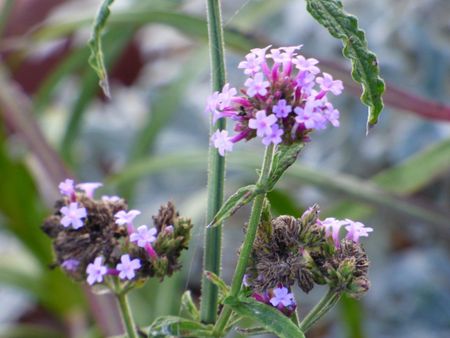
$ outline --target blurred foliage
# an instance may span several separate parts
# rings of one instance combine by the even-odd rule
[[[74,1],[6,1],[1,2],[0,33],[1,74],[8,86],[0,85],[1,136],[0,141],[0,213],[1,241],[16,240],[20,247],[0,262],[0,283],[31,296],[28,314],[16,314],[16,322],[1,337],[90,337],[105,336],[93,329],[85,294],[60,271],[49,269],[52,259],[50,243],[38,228],[51,205],[62,168],[50,172],[46,167],[65,165],[77,178],[107,181],[106,190],[119,191],[144,208],[153,209],[169,197],[187,208],[182,214],[192,214],[199,228],[181,272],[161,284],[153,280],[132,295],[137,322],[144,327],[160,315],[178,315],[181,295],[186,288],[192,288],[194,303],[198,300],[200,249],[203,216],[194,211],[202,212],[206,165],[207,120],[201,113],[208,86],[205,19],[203,3],[194,1],[123,1],[116,1],[103,38],[103,50],[111,84],[112,102],[106,102],[99,89],[96,74],[86,65],[89,52],[84,31],[89,30],[98,1],[86,1],[86,15],[74,16],[71,12],[82,6]],[[320,201],[326,215],[368,220],[382,239],[376,245],[390,255],[404,248],[425,245],[424,234],[448,240],[450,148],[448,125],[427,120],[450,121],[449,108],[436,99],[447,93],[449,44],[445,34],[437,33],[429,38],[431,28],[441,32],[438,20],[431,26],[420,24],[421,17],[402,0],[392,12],[373,22],[361,6],[361,1],[354,0],[349,3],[362,15],[360,23],[364,28],[385,27],[380,32],[391,38],[387,41],[399,47],[394,51],[387,46],[374,45],[386,78],[402,88],[389,84],[386,98],[387,112],[369,139],[362,141],[360,113],[363,108],[349,97],[344,100],[342,128],[329,134],[315,135],[310,151],[288,171],[269,198],[276,214],[300,214],[320,190]],[[312,21],[307,21],[303,1],[275,1],[225,2],[226,44],[232,65],[249,49],[266,44],[310,42],[319,41]],[[254,147],[248,151],[236,152],[229,159],[229,183],[233,188],[252,182],[261,149]],[[347,337],[366,338],[365,305],[346,299],[341,304],[341,313]],[[322,51],[322,62],[329,72],[342,77],[352,96],[360,96],[360,91],[354,87],[335,45]],[[411,88],[410,79],[420,78],[420,73],[411,73],[407,79],[397,69],[420,66],[427,81],[418,80],[423,87]],[[240,239],[234,236],[224,256],[224,274],[232,263]],[[445,1],[432,0],[428,5],[416,5],[423,11],[450,13]],[[400,30],[388,25],[390,15],[401,13],[412,19]],[[120,92],[134,92],[144,104],[139,114],[131,96],[120,99]],[[7,99],[30,110],[26,118],[19,119],[20,110],[12,111]],[[227,226],[239,236],[242,222],[238,213]],[[333,334],[326,321],[316,334]],[[23,96],[11,96],[7,87],[22,89]],[[48,155],[47,149],[58,149],[59,162]],[[394,234],[396,229],[422,229],[417,236],[410,230]],[[288,20],[294,11],[301,19]],[[37,143],[36,131],[46,144]],[[277,36],[278,26],[287,33]],[[411,117],[410,112],[421,115],[422,119]],[[44,315],[32,315],[38,308]],[[230,71],[230,79],[239,78]],[[375,11],[382,5],[372,4]]]

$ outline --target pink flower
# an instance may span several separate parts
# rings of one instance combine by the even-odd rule
[[[313,97],[312,99],[308,99],[305,103],[304,107],[296,107],[293,111],[297,114],[296,121],[298,124],[302,123],[308,129],[324,129],[326,126],[326,118],[320,113],[315,110],[321,103],[320,101],[316,101]]]
[[[256,114],[255,118],[249,120],[249,128],[254,129],[256,129],[258,138],[259,137],[264,137],[264,136],[272,134],[272,130],[271,126],[276,123],[277,119],[275,115],[272,114],[268,116],[266,116],[266,112],[263,110],[259,110]]]
[[[60,192],[63,195],[71,197],[75,192],[74,181],[71,179],[66,179],[58,185]]]
[[[339,247],[340,245],[340,238],[339,236],[341,227],[345,224],[349,223],[348,222],[335,219],[336,218],[327,218],[319,223],[324,227],[326,232],[326,236],[331,236],[335,245],[335,247]]]
[[[232,142],[230,137],[228,137],[228,131],[224,130],[221,131],[217,130],[211,137],[211,141],[214,147],[217,148],[220,155],[223,156],[225,155],[225,152],[231,152],[233,147],[233,142]]]
[[[227,82],[224,86],[221,93],[219,93],[218,98],[219,105],[219,109],[222,110],[232,105],[232,100],[235,96],[237,94],[237,90],[234,88],[230,88],[230,86]]]
[[[340,123],[339,121],[340,115],[339,111],[332,106],[332,104],[327,102],[325,105],[326,110],[325,108],[324,112],[325,118],[335,127],[339,127]]]
[[[286,307],[293,305],[295,305],[295,299],[293,293],[289,293],[288,289],[284,287],[278,287],[273,289],[273,296],[274,297],[270,298],[270,303],[275,307],[276,307],[280,304],[281,304]]]
[[[114,203],[118,202],[122,199],[118,196],[113,196],[103,195],[101,198],[103,202],[107,202]]]
[[[127,212],[123,210],[122,210],[118,212],[113,216],[116,218],[116,219],[115,223],[119,225],[125,225],[132,224],[135,217],[142,213],[141,212],[137,210],[131,210]]]
[[[258,94],[262,96],[266,95],[268,93],[267,89],[270,85],[270,83],[269,82],[264,80],[264,76],[263,73],[256,73],[254,77],[255,78],[249,78],[245,81],[244,85],[249,88],[247,90],[247,94],[249,97],[253,97]]]
[[[68,228],[66,227],[72,226],[73,229],[77,229],[82,228],[84,224],[82,218],[86,218],[87,216],[87,212],[85,208],[84,207],[80,208],[78,208],[78,203],[76,202],[72,202],[69,206],[65,206],[60,209],[60,211],[63,216],[61,220],[61,224],[65,227]]]
[[[338,95],[342,93],[343,89],[343,85],[341,80],[333,80],[333,77],[329,74],[324,72],[322,77],[317,77],[316,82],[320,85],[321,89],[322,90],[326,92],[331,91],[334,95]]]
[[[81,183],[76,185],[76,187],[84,191],[87,197],[92,198],[94,197],[94,193],[96,189],[102,186],[104,184],[97,182],[89,182],[87,183]]]
[[[283,135],[284,131],[276,124],[275,124],[271,126],[272,130],[271,133],[267,135],[263,138],[262,143],[267,146],[271,144],[272,143],[275,145],[277,145],[281,143],[282,141],[281,135]]]
[[[131,260],[129,254],[125,254],[121,256],[121,263],[117,264],[116,268],[119,272],[119,278],[122,279],[126,279],[130,280],[134,278],[135,278],[135,271],[142,267],[139,259],[135,259]]]
[[[296,66],[297,69],[302,72],[304,71],[308,72],[312,74],[318,74],[321,70],[315,65],[319,63],[319,61],[313,58],[309,58],[307,59],[303,56],[302,55],[298,55],[293,61],[293,62]]]
[[[107,267],[101,264],[103,259],[102,257],[97,257],[94,261],[94,263],[90,263],[87,267],[86,272],[88,274],[87,281],[89,285],[92,285],[97,282],[97,283],[101,283],[103,280],[103,276],[107,274]]]
[[[346,236],[346,238],[355,242],[359,242],[359,238],[362,237],[368,237],[369,233],[373,231],[373,228],[369,227],[365,227],[365,225],[364,224],[360,222],[356,222],[349,219],[344,220],[348,224],[345,228],[348,232]]]
[[[283,118],[287,117],[290,112],[292,112],[292,106],[288,105],[287,106],[287,101],[284,99],[282,99],[277,102],[277,103],[272,109],[273,113],[279,118]]]
[[[260,65],[262,61],[260,57],[253,53],[250,53],[246,55],[246,61],[241,61],[238,66],[239,69],[244,69],[244,74],[252,76],[261,70],[261,69]]]
[[[137,228],[137,231],[133,232],[130,236],[130,241],[143,248],[148,244],[152,243],[156,240],[156,236],[157,232],[156,228],[152,228],[148,229],[147,225],[142,225]]]

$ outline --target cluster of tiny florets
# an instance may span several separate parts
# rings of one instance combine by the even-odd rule
[[[126,281],[155,276],[162,278],[180,267],[178,260],[181,250],[186,249],[192,226],[189,220],[180,218],[172,203],[162,206],[157,215],[153,217],[154,226],[142,225],[135,227],[135,218],[142,213],[136,209],[128,210],[128,206],[123,199],[117,196],[102,196],[100,200],[94,199],[94,193],[97,188],[102,187],[102,183],[84,183],[75,185],[73,180],[67,179],[59,184],[59,188],[62,198],[56,202],[55,213],[44,222],[43,229],[52,239],[56,255],[56,264],[62,268],[73,278],[79,280],[86,280],[89,285],[104,282],[107,276],[116,276],[120,279]]]
[[[335,95],[341,94],[343,87],[342,81],[333,79],[331,75],[327,73],[320,74],[320,70],[317,66],[318,62],[315,58],[307,58],[297,53],[301,46],[281,47],[273,50],[268,47],[261,49],[253,49],[237,67],[244,70],[244,74],[248,76],[244,84],[245,88],[240,91],[241,95],[229,84],[225,84],[221,92],[215,92],[208,98],[206,111],[211,114],[214,122],[222,118],[228,118],[235,121],[234,129],[235,135],[230,136],[226,130],[218,130],[211,136],[211,142],[222,156],[227,152],[232,151],[233,144],[241,140],[249,140],[255,137],[261,138],[264,145],[290,144],[296,141],[304,141],[310,131],[315,130],[325,129],[328,124],[339,127],[339,112],[328,100],[326,95],[330,92]],[[269,48],[271,53],[266,54]]]
[[[280,216],[273,219],[263,220],[259,228],[253,247],[251,261],[247,269],[243,284],[250,289],[254,298],[277,308],[284,313],[289,314],[296,301],[292,299],[291,307],[282,304],[288,304],[286,298],[284,303],[273,304],[272,299],[278,299],[278,294],[288,297],[292,286],[296,283],[307,294],[317,284],[328,284],[330,288],[338,292],[345,292],[352,296],[357,297],[364,293],[369,287],[369,282],[367,278],[368,264],[368,259],[359,241],[361,237],[367,237],[373,229],[365,226],[360,222],[355,222],[349,219],[339,220],[333,218],[319,219],[319,207],[315,205],[304,212],[300,218],[289,216]],[[346,229],[346,234],[341,238],[341,229]]]

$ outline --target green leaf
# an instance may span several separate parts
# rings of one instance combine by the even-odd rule
[[[209,271],[205,271],[206,278],[212,282],[212,283],[218,287],[220,293],[224,296],[228,296],[230,289],[230,287],[218,276],[214,273]]]
[[[237,192],[230,196],[227,201],[223,204],[221,208],[215,216],[213,220],[209,226],[212,227],[222,223],[226,219],[235,213],[238,209],[252,201],[258,193],[256,185],[248,185],[237,190]]]
[[[95,19],[91,37],[89,41],[89,46],[91,50],[91,54],[88,60],[90,66],[94,69],[96,73],[99,78],[99,84],[103,91],[105,95],[109,98],[110,96],[110,92],[107,73],[104,61],[104,57],[102,49],[102,44],[101,35],[110,14],[110,6],[115,0],[103,0],[103,1],[98,11]]]
[[[296,160],[300,152],[304,146],[304,143],[295,143],[291,145],[281,145],[279,146],[275,155],[274,162],[272,169],[269,175],[269,178],[267,184],[268,192],[272,189],[279,180],[283,174]]]
[[[190,290],[188,290],[183,293],[181,300],[180,312],[189,315],[190,319],[196,320],[200,320],[200,316],[199,311],[192,298],[192,296]]]
[[[369,107],[368,124],[368,128],[374,126],[377,122],[383,107],[382,95],[385,89],[384,81],[379,77],[379,68],[376,55],[369,50],[364,31],[359,28],[357,18],[344,11],[341,1],[335,0],[307,0],[307,11],[322,25],[326,28],[333,37],[343,40],[343,55],[352,61],[352,76],[355,81],[361,84],[363,88],[363,92],[361,96],[361,101]]]
[[[272,307],[257,301],[251,298],[241,299],[234,297],[229,297],[225,300],[225,304],[229,305],[236,313],[242,316],[251,318],[257,321],[269,331],[276,334],[281,338],[303,338],[305,337],[303,333],[291,320],[276,309]]]
[[[239,327],[235,330],[240,334],[246,336],[260,335],[270,333],[265,327],[259,327],[245,328],[241,328]]]
[[[156,337],[160,338],[173,336],[178,337],[194,338],[199,337],[212,337],[212,325],[205,325],[193,320],[183,318],[175,316],[164,316],[156,319],[149,328],[148,333],[149,337]]]
[[[22,324],[20,325],[11,327],[11,328],[4,330],[0,334],[0,338],[62,338],[66,337],[66,334],[60,331],[58,331],[53,328],[47,327],[43,325],[29,324]]]

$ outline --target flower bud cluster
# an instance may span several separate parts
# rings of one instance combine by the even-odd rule
[[[313,289],[315,284],[326,284],[333,290],[337,292],[345,292],[352,296],[357,297],[369,289],[369,282],[367,278],[368,264],[367,256],[359,241],[360,237],[366,237],[374,229],[365,227],[362,223],[349,220],[339,220],[328,218],[324,220],[319,219],[319,207],[315,205],[310,208],[299,218],[288,216],[282,216],[272,219],[263,219],[254,242],[250,264],[246,271],[245,284],[258,296],[254,298],[265,302],[267,293],[276,288],[284,288],[288,291],[295,283],[306,293]],[[340,231],[343,227],[347,232],[345,238],[340,238]]]
[[[42,226],[43,231],[52,239],[56,258],[55,266],[59,266],[66,271],[68,275],[77,280],[86,280],[89,285],[104,282],[107,276],[116,276],[120,279],[126,281],[136,280],[155,276],[161,279],[180,268],[179,259],[182,250],[187,248],[192,226],[189,219],[180,218],[171,202],[161,207],[158,214],[153,217],[154,226],[150,227],[146,225],[135,227],[134,220],[141,212],[137,210],[128,210],[128,206],[122,198],[115,196],[104,196],[100,199],[94,199],[94,191],[103,184],[97,183],[83,183],[75,186],[73,180],[67,179],[58,186],[63,197],[56,202],[54,214],[47,218]]]
[[[339,113],[327,99],[327,94],[340,95],[343,89],[342,81],[333,79],[331,75],[327,73],[320,74],[320,70],[317,66],[318,62],[314,57],[307,59],[297,52],[302,46],[281,47],[273,50],[268,47],[261,49],[253,49],[238,66],[248,77],[244,84],[245,88],[240,90],[241,95],[229,84],[225,84],[221,92],[214,92],[208,99],[206,111],[212,115],[213,123],[222,118],[228,118],[235,121],[234,131],[235,135],[229,136],[227,130],[218,130],[211,136],[211,141],[222,156],[227,152],[232,151],[233,144],[241,140],[249,140],[255,137],[260,137],[264,145],[285,143],[289,145],[297,141],[305,141],[309,132],[326,128],[328,124],[339,127]]]

